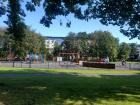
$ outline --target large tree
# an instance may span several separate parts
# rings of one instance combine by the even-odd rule
[[[8,20],[4,22],[8,25],[8,34],[11,35],[11,39],[12,38],[16,41],[22,41],[23,37],[25,36],[25,32],[26,26],[23,20],[24,20],[23,17],[25,17],[25,13],[24,13],[23,9],[22,9],[20,4],[21,0],[8,0],[8,10],[7,10],[8,12],[7,17],[8,15]]]
[[[77,42],[78,42],[76,38],[76,33],[71,32],[69,33],[68,34],[66,38],[65,37],[63,44],[62,42],[62,46],[63,52],[72,53],[80,51],[79,50],[79,48]]]
[[[129,55],[131,51],[129,44],[123,42],[123,44],[122,42],[119,46],[118,57],[121,61],[123,59],[128,60],[129,56]]]
[[[109,57],[111,61],[112,60],[115,60],[117,56],[118,46],[119,42],[118,44],[118,39],[113,37],[111,33],[106,31],[102,32],[104,31],[95,31],[92,38],[93,53],[94,54],[96,54],[93,56],[100,58],[104,58]]]
[[[89,40],[88,36],[89,36],[86,32],[82,32],[76,33],[70,32],[67,37],[64,41],[62,45],[63,46],[63,50],[64,52],[75,53],[79,53],[81,58],[83,57],[84,59],[84,57],[87,58],[88,54],[89,50],[88,52],[89,45],[88,40]]]
[[[11,50],[13,51],[12,52],[14,53],[14,56],[18,56],[21,57],[22,55],[21,53],[25,50],[21,47],[24,45],[22,45],[23,43],[22,42],[25,36],[25,33],[26,25],[25,25],[23,17],[25,17],[25,14],[22,8],[21,7],[20,2],[21,4],[21,0],[8,0],[7,9],[7,15],[8,19],[7,21],[3,21],[8,25],[7,32],[6,32],[9,37],[13,42],[12,42],[9,40],[8,44],[10,45],[8,46],[15,48]],[[14,41],[14,45],[13,43],[12,46],[11,45]]]
[[[130,46],[130,51],[131,49],[129,56],[129,60],[133,61],[138,59],[139,53],[137,47],[138,45],[136,43],[132,43],[128,46]]]
[[[97,9],[97,11],[99,11],[98,17],[100,18],[101,23],[102,23],[106,25],[111,24],[120,26],[120,32],[121,32],[125,35],[129,37],[130,39],[138,37],[140,40],[140,23],[139,25],[140,21],[140,1],[138,0],[99,0],[100,4],[98,4]]]
[[[48,27],[52,24],[52,20],[55,19],[56,19],[57,16],[63,16],[67,17],[70,14],[74,14],[74,18],[75,17],[82,20],[96,19],[97,18],[99,19],[101,23],[106,25],[111,24],[120,26],[120,31],[124,34],[130,38],[136,38],[136,37],[140,39],[140,24],[139,26],[140,20],[140,1],[138,0],[28,0],[26,6],[27,10],[34,11],[36,6],[40,6],[41,3],[42,5],[41,1],[43,1],[44,15],[41,20],[40,22],[46,26]],[[0,7],[0,16],[4,14],[6,9],[3,2],[8,0],[1,0]],[[69,19],[66,24],[68,27],[72,24],[71,23]],[[12,1],[16,2],[18,1],[14,0]]]
[[[89,57],[89,34],[88,34],[85,32],[81,32],[77,33],[77,37],[76,35],[77,39],[78,43],[77,42],[78,46],[78,47],[81,58],[83,58],[87,60],[87,57]]]
[[[25,58],[27,54],[31,53],[38,54],[46,54],[45,40],[44,39],[41,35],[37,33],[33,30],[32,31],[29,27],[25,30],[25,34],[26,34],[23,40],[24,41],[19,42],[21,43],[16,43],[16,49],[15,46],[15,40],[10,38],[9,35],[5,34],[6,29],[4,29],[0,28],[0,43],[1,41],[0,46],[1,46],[0,49],[0,57],[7,57],[7,55],[11,52],[9,52],[10,50],[16,52],[14,53],[18,53],[19,57],[24,58]],[[10,46],[9,44],[10,41]],[[22,45],[19,45],[20,44]]]

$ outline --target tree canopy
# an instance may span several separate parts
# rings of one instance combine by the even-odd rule
[[[129,56],[129,55],[131,51],[129,44],[123,42],[123,43],[120,44],[118,53],[118,57],[119,59],[123,59],[128,60]]]
[[[25,31],[25,35],[26,34],[23,40],[24,41],[19,42],[15,41],[8,36],[10,35],[5,34],[6,30],[7,29],[0,28],[0,53],[1,57],[4,56],[2,57],[7,57],[9,51],[11,48],[12,53],[14,53],[14,55],[22,58],[25,58],[27,54],[32,53],[40,54],[45,53],[46,53],[45,41],[43,37],[39,34],[32,30],[28,27]]]
[[[4,21],[8,26],[7,32],[10,37],[16,41],[22,41],[22,40],[25,36],[25,32],[26,26],[23,20],[24,20],[23,17],[25,17],[25,14],[22,8],[21,7],[20,2],[21,4],[20,0],[8,0],[7,9],[7,14],[8,20]]]
[[[117,52],[119,44],[119,40],[118,39],[113,37],[111,33],[106,31],[102,32],[104,31],[95,31],[92,36],[92,44],[94,52],[95,55],[93,55],[100,58],[104,58],[109,57],[111,61],[112,60],[115,60],[117,56],[118,53]]]
[[[130,46],[130,51],[131,49],[129,56],[129,60],[133,61],[138,59],[139,55],[138,46],[136,43],[132,43],[128,46]]]
[[[110,24],[120,26],[120,32],[129,37],[130,39],[138,37],[136,38],[140,39],[140,1],[138,0],[27,0],[26,6],[27,10],[31,11],[35,11],[36,10],[36,6],[40,6],[42,3],[43,1],[44,15],[40,21],[40,23],[47,27],[48,27],[52,24],[52,20],[55,19],[56,19],[57,16],[63,16],[67,17],[70,14],[74,14],[74,17],[79,19],[88,21],[90,19],[96,19],[98,18],[102,24],[106,25]],[[0,0],[0,16],[4,15],[8,10],[6,6],[3,4],[5,4],[4,1],[9,1],[18,2],[15,0]],[[66,24],[69,28],[71,24],[71,22],[69,19]],[[62,23],[61,19],[60,22],[61,23]],[[18,0],[21,1],[23,0]]]
[[[117,38],[113,37],[111,33],[106,31],[96,31],[93,33],[87,34],[86,32],[82,32],[76,33],[70,32],[67,37],[64,41],[62,45],[64,53],[65,52],[70,52],[68,53],[72,52],[79,53],[80,55],[80,59],[86,60],[90,57],[93,58],[104,58],[109,57],[112,61],[116,59],[117,57],[119,44],[119,40]]]

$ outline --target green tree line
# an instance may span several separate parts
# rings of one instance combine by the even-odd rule
[[[56,57],[60,52],[71,53],[79,53],[80,55],[80,59],[83,60],[96,60],[96,61],[100,59],[109,57],[110,61],[123,60],[121,59],[129,60],[133,61],[138,60],[139,55],[137,47],[137,44],[135,43],[127,44],[129,43],[119,43],[119,39],[114,37],[110,32],[106,31],[96,31],[93,33],[89,33],[89,34],[85,32],[81,32],[77,33],[70,32],[67,36],[62,44],[63,45],[57,45],[54,49],[53,53]]]

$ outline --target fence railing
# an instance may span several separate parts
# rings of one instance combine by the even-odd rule
[[[66,61],[57,62],[53,61],[46,61],[45,63],[35,62],[27,61],[29,62],[21,61],[0,61],[0,67],[11,67],[26,68],[40,68],[55,69],[96,69],[98,68],[88,67],[83,67],[83,66],[78,64],[74,62]],[[140,70],[140,62],[139,64],[127,63],[124,65],[121,64],[121,62],[117,62],[116,64],[115,62],[115,69],[118,70]]]

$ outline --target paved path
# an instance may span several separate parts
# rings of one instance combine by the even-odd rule
[[[61,73],[30,73],[26,74],[0,74],[0,77],[26,77],[39,76],[56,76],[54,77],[59,76],[77,76],[90,77],[106,76],[126,76],[124,77],[128,76],[126,77],[131,76],[140,76],[140,74],[78,74],[74,73],[73,75],[73,73],[69,74]]]

